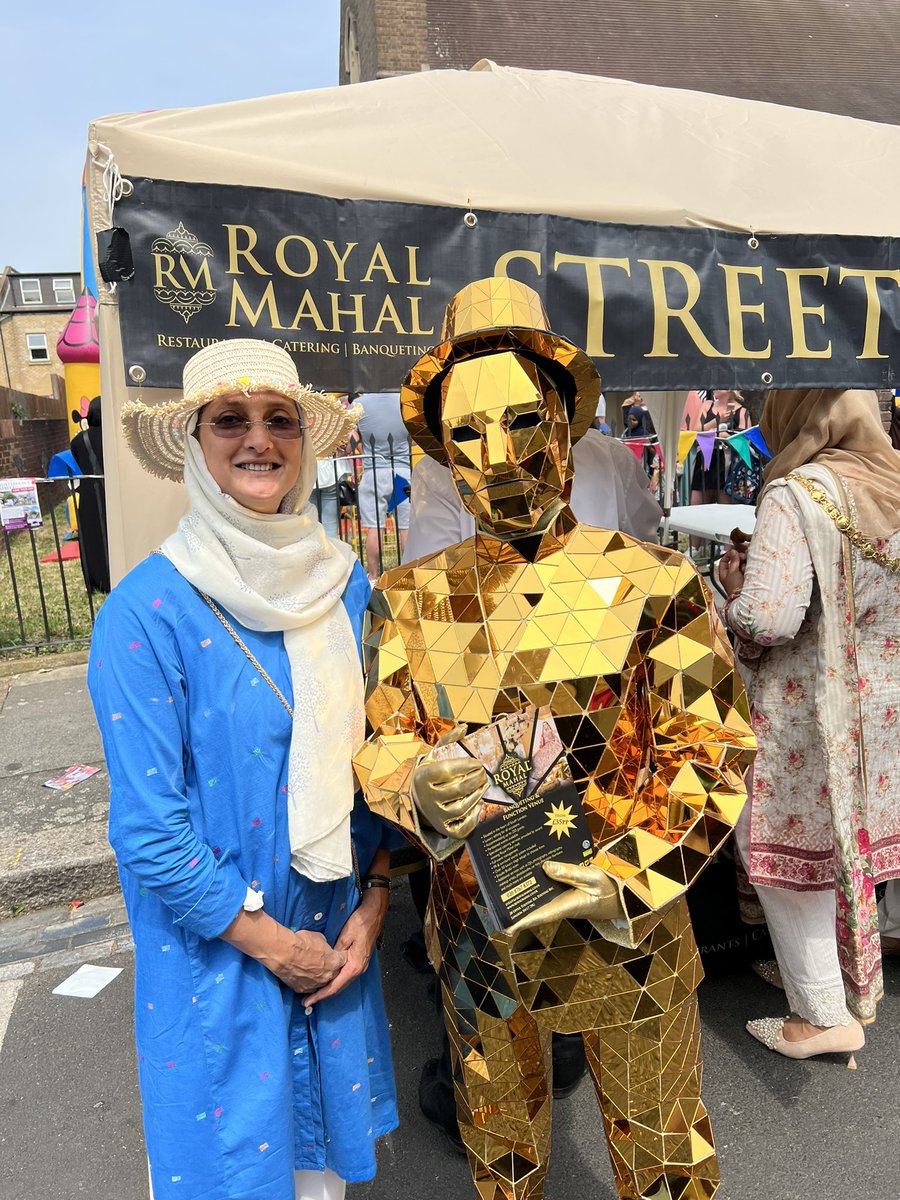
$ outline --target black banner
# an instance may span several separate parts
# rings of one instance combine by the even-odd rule
[[[391,202],[346,200],[268,189],[138,179],[132,196],[117,205],[116,222],[129,233],[136,274],[118,288],[126,369],[141,365],[149,387],[179,388],[183,363],[197,349],[219,338],[257,336],[275,341],[295,356],[302,380],[332,391],[394,391],[419,355],[439,341],[445,303],[464,284],[492,274],[510,274],[536,288],[545,300],[553,329],[587,350],[597,365],[606,389],[647,391],[706,387],[893,387],[900,361],[900,250],[894,238],[798,235],[754,237],[702,228],[628,226],[543,215],[479,212],[475,221],[458,209]]]

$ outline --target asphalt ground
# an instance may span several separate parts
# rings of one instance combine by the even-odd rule
[[[146,1200],[147,1189],[131,1026],[132,959],[118,921],[119,899],[89,902],[68,916],[59,908],[46,915],[55,937],[44,939],[38,914],[0,925],[8,961],[0,968],[0,1038],[7,1014],[8,1024],[0,1055],[0,1199],[5,1200]],[[747,970],[706,981],[701,989],[706,1069],[704,1095],[712,1116],[724,1178],[719,1200],[894,1200],[900,1193],[898,1154],[900,1066],[897,1051],[900,1022],[900,961],[886,963],[887,994],[854,1072],[836,1058],[793,1063],[766,1050],[743,1032],[746,1019],[783,1012],[783,997]],[[470,1200],[475,1196],[465,1163],[420,1116],[416,1100],[420,1064],[439,1050],[439,1028],[426,977],[413,972],[399,951],[415,923],[406,884],[396,888],[382,960],[401,1111],[401,1128],[380,1144],[378,1179],[349,1189],[350,1200]],[[546,1191],[547,1200],[615,1200],[599,1117],[588,1080],[572,1096],[556,1102],[552,1161]],[[51,991],[82,962],[122,966],[124,971],[93,1000],[54,996]],[[61,946],[62,930],[94,920],[97,939]]]

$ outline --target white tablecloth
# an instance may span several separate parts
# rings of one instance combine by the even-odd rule
[[[715,503],[711,504],[672,507],[669,518],[669,529],[718,542],[729,544],[733,528],[739,528],[743,533],[752,534],[755,527],[756,516],[754,507],[749,505],[734,505]]]

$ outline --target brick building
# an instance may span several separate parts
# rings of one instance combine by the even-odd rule
[[[31,395],[0,386],[0,478],[20,476],[44,476],[50,457],[69,446],[69,431],[63,398]]]
[[[896,80],[898,0],[859,0],[852,4],[829,0],[744,0],[740,4],[713,0],[632,0],[627,4],[561,0],[341,0],[340,83],[347,83],[440,68],[468,69],[482,57],[520,68],[564,70],[766,101],[890,123],[900,123],[900,92]]]
[[[0,275],[0,386],[39,396],[63,396],[63,366],[56,354],[56,341],[69,320],[81,290],[81,278],[79,272],[23,273],[7,266]]]

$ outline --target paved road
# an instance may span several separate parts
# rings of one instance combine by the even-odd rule
[[[42,939],[37,916],[0,926],[0,945],[7,960],[0,968],[0,1041],[6,1016],[10,1017],[0,1055],[0,1197],[4,1200],[146,1200],[146,1183],[130,1021],[131,957],[123,945],[116,902],[91,902],[69,919],[61,909],[49,915],[54,937]],[[713,1119],[725,1178],[720,1200],[895,1200],[900,1193],[900,1171],[897,1166],[900,999],[900,962],[887,968],[888,994],[855,1073],[832,1059],[793,1064],[761,1048],[742,1031],[746,1018],[781,1012],[781,996],[748,972],[705,982],[701,995],[707,1064],[705,1094]],[[415,1099],[420,1062],[438,1048],[437,1024],[428,1005],[426,979],[412,973],[399,954],[399,944],[412,927],[412,910],[404,887],[393,912],[383,959],[401,1103],[401,1129],[381,1144],[379,1179],[350,1190],[351,1200],[472,1200],[466,1165],[419,1116]],[[547,1200],[615,1200],[591,1087],[585,1082],[572,1097],[557,1104],[553,1156]],[[93,1001],[53,996],[50,991],[82,961],[123,966],[123,973]],[[97,942],[92,944],[82,923],[93,920]],[[65,934],[66,919],[79,922],[79,932]]]

